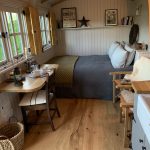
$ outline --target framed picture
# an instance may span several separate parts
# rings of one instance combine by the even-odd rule
[[[74,7],[70,8],[62,8],[61,11],[62,20],[63,28],[76,28],[77,26],[77,17],[76,8]]]
[[[108,26],[114,26],[118,24],[118,10],[116,9],[109,9],[105,10],[105,25]]]

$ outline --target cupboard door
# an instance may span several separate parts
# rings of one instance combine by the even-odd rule
[[[150,144],[145,136],[145,141],[144,139],[145,144],[143,148],[145,147],[146,150],[150,150]]]
[[[144,136],[145,136],[142,128],[138,119],[137,120],[133,120],[132,131],[132,146],[133,150],[142,150],[142,148],[144,145]]]

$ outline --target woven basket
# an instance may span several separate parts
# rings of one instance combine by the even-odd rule
[[[20,123],[9,123],[11,124],[7,124],[0,126],[0,133],[1,137],[7,137],[4,139],[0,139],[0,150],[2,149],[3,150],[21,150],[23,149],[24,141],[24,128],[22,124]]]

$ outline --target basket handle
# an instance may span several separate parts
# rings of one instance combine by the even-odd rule
[[[5,140],[9,139],[7,136],[1,135],[0,136],[0,140]]]

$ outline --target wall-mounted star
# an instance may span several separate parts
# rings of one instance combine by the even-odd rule
[[[82,20],[77,20],[81,23],[80,27],[85,26],[87,27],[87,22],[91,21],[90,20],[86,20],[84,16],[83,16]]]

